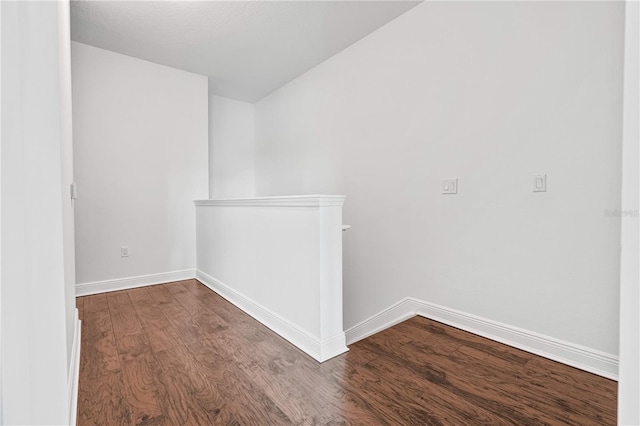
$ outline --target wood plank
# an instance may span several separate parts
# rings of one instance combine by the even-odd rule
[[[524,382],[534,395],[539,395],[535,401],[538,408],[543,407],[547,411],[552,410],[570,421],[569,423],[580,424],[586,421],[593,424],[616,424],[617,419],[616,412],[611,405],[611,401],[617,401],[617,383],[613,381],[542,358],[534,358],[527,364],[523,374],[515,379]]]
[[[182,346],[177,346],[171,349],[157,354],[158,360],[162,368],[163,374],[175,411],[179,413],[179,424],[241,424],[235,414],[235,404],[233,400],[225,395],[220,391],[219,382],[211,380],[207,375],[202,374],[202,367],[191,352]],[[222,363],[219,367],[223,372],[225,367]]]
[[[312,359],[196,280],[185,281],[77,299],[77,306],[82,309],[83,325],[78,424],[237,424],[369,425],[426,424],[439,425],[462,424],[537,424],[614,425],[616,420],[616,383],[421,317],[415,317],[350,346],[350,351],[321,364]]]
[[[225,362],[221,363],[215,349],[208,347],[195,352],[198,368],[203,377],[215,384],[220,393],[232,403],[232,412],[241,424],[294,424],[256,383],[243,367],[237,364]]]
[[[79,383],[78,402],[77,425],[81,426],[88,425],[111,425],[126,426],[133,425],[131,414],[131,410],[124,395],[124,381],[122,377],[122,372],[118,370],[90,380],[81,374]]]
[[[243,364],[248,358],[242,355],[242,345],[238,346],[238,343],[246,345],[247,341],[237,333],[237,329],[228,327],[225,321],[221,318],[196,296],[188,291],[178,283],[173,283],[167,288],[177,301],[187,310],[193,314],[190,322],[195,321],[197,327],[188,326],[182,335],[197,360],[197,369],[234,401],[233,414],[241,424],[255,424],[263,422],[270,424],[290,424],[291,420],[255,382],[255,377],[246,373],[254,366]],[[256,330],[254,336],[267,336],[265,329]],[[225,329],[224,336],[220,336],[216,333]],[[183,317],[182,322],[188,322]],[[234,364],[236,368],[229,368]]]
[[[258,322],[222,297],[211,290],[197,280],[187,280],[180,283],[181,286],[195,296],[209,308],[212,308],[216,313],[219,316],[230,324],[243,324],[250,323],[256,325],[260,324]]]
[[[381,347],[395,349],[398,345],[402,345],[412,341],[414,337],[407,334],[399,333],[390,328],[384,332],[370,338],[371,342],[377,342]],[[199,296],[196,298],[187,296],[180,290],[174,288],[174,294],[183,299],[190,299],[192,303],[204,303],[209,302],[216,307],[216,311],[220,314],[221,303],[216,297],[212,298],[201,290],[197,289],[197,285],[193,283],[184,284],[184,286],[196,291],[193,293]],[[359,411],[360,415],[367,411],[377,419],[385,419],[385,413],[381,412],[377,412],[371,413],[370,404],[363,405],[362,400],[352,393],[347,393],[343,397],[350,405],[351,410],[356,405],[360,404]],[[279,397],[279,401],[288,400],[288,414],[294,419],[298,421],[309,420],[300,416],[300,412],[296,413],[295,409],[300,409],[300,407],[293,407],[285,390]],[[318,392],[317,386],[307,389],[308,392],[315,392],[316,396],[315,400],[320,404],[326,404],[330,401],[323,401],[322,398],[317,398]],[[259,377],[264,370],[255,367],[251,369],[253,378]],[[237,328],[244,329],[245,335],[250,335],[252,331],[246,331],[249,327],[246,322],[241,324]],[[428,417],[414,418],[405,418],[406,421],[427,421]],[[272,388],[279,386],[272,372],[270,386]],[[305,380],[303,375],[289,381],[298,383]],[[326,415],[333,415],[332,407],[325,406]],[[234,315],[233,309],[225,309],[224,311],[229,315]],[[315,375],[312,380],[318,384],[322,382]],[[341,389],[338,387],[332,389],[333,395]],[[228,347],[239,346],[229,341]],[[296,371],[295,369],[289,369],[290,375]],[[454,349],[458,347],[460,343],[456,343]],[[265,350],[260,352],[265,355]],[[307,378],[311,375],[306,374]],[[404,413],[401,409],[400,413]],[[398,344],[395,344],[397,339]],[[307,373],[309,369],[307,366]]]
[[[81,335],[81,356],[78,395],[78,406],[77,421],[78,425],[93,425],[97,424],[132,425],[131,410],[125,396],[125,387],[112,329],[111,320],[105,295],[85,296],[83,306],[83,331]]]
[[[205,341],[214,334],[228,329],[229,325],[210,309],[202,304],[198,300],[193,298],[182,289],[176,294],[165,289],[172,301],[171,305],[162,305],[162,310],[166,318],[174,327],[183,343],[188,346],[198,347]],[[189,315],[172,315],[176,308],[183,313],[188,311]],[[172,306],[168,310],[167,306]],[[203,321],[204,317],[208,321]]]
[[[133,422],[137,425],[169,425],[176,424],[175,420],[172,420],[163,401],[163,394],[167,393],[156,379],[154,368],[157,363],[157,361],[153,355],[149,353],[141,353],[135,357],[122,361],[123,376],[125,379],[125,389],[128,402],[131,408]]]
[[[147,288],[129,289],[128,293],[137,316],[154,352],[164,351],[182,343],[178,332],[175,328],[167,319],[159,303],[152,297]]]
[[[526,352],[485,338],[482,338],[472,333],[431,320],[420,316],[416,316],[410,320],[400,324],[400,327],[411,327],[418,333],[425,331],[430,334],[431,341],[437,341],[438,345],[447,344],[458,347],[463,346],[472,347],[492,355],[497,359],[503,359],[513,364],[524,365],[535,355]]]
[[[156,379],[153,367],[157,362],[151,351],[151,346],[137,315],[127,291],[107,293],[107,299],[122,372],[125,383],[125,391],[128,403],[131,408],[132,420],[136,425],[167,425],[174,424],[162,402],[163,387]]]
[[[355,381],[358,389],[368,395],[377,395],[380,399],[393,401],[393,411],[400,417],[412,424],[459,424],[513,424],[513,422],[464,398],[460,398],[451,388],[438,370],[427,366],[422,369],[423,374],[417,374],[412,365],[399,362],[400,358],[382,356],[363,366],[353,366],[352,376],[347,377]],[[377,380],[393,377],[393,380]],[[428,409],[421,409],[422,405]]]
[[[263,391],[266,396],[274,402],[294,424],[324,424],[332,419],[331,411],[323,409],[331,400],[339,387],[332,381],[318,374],[309,374],[309,372],[316,373],[318,362],[297,351],[292,351],[289,344],[274,336],[270,333],[265,333],[265,338],[258,340],[250,340],[242,335],[236,335],[233,339],[229,339],[229,333],[225,333],[220,340],[222,351],[246,372],[256,386]],[[298,396],[314,394],[314,398],[302,398]],[[254,353],[260,353],[261,357],[256,357]]]
[[[101,376],[106,372],[115,372],[121,369],[111,321],[111,318],[105,294],[89,296],[85,299],[84,306],[85,324],[84,322],[81,337],[81,372],[88,378],[93,379]]]
[[[167,286],[167,290],[178,304],[182,305],[183,310],[190,312],[191,316],[168,317],[169,322],[179,331],[180,338],[189,348],[189,357],[196,356],[196,362],[176,363],[175,356],[182,350],[179,346],[156,355],[162,358],[161,363],[169,368],[189,365],[198,372],[189,377],[211,378],[205,382],[197,381],[191,384],[201,390],[199,399],[199,403],[206,406],[206,412],[216,414],[216,422],[222,421],[218,417],[223,415],[224,421],[237,421],[241,424],[254,423],[259,419],[251,416],[251,412],[262,408],[262,416],[279,424],[289,424],[289,420],[264,394],[251,383],[251,379],[243,372],[239,370],[235,373],[244,377],[245,389],[241,392],[236,390],[238,378],[229,377],[229,370],[234,371],[230,366],[234,361],[227,351],[223,350],[219,341],[210,338],[213,332],[228,329],[228,325],[179,285],[173,283]],[[212,384],[217,388],[221,387],[225,388],[225,393],[235,395],[233,404],[224,404],[214,397],[218,392],[211,389]],[[184,362],[186,352],[182,352],[182,361]],[[202,366],[209,367],[202,370]]]
[[[169,295],[168,297],[159,296],[163,303],[158,303],[151,295],[147,288],[139,288],[128,292],[144,330],[147,334],[158,365],[157,377],[163,385],[163,389],[165,395],[164,404],[176,424],[186,424],[207,425],[216,422],[233,422],[233,417],[224,415],[219,408],[222,404],[220,396],[212,390],[212,385],[202,379],[202,376],[193,370],[193,356],[186,348],[178,330],[168,319],[163,309],[167,305],[177,303],[169,293],[158,293]],[[177,316],[176,321],[183,322],[184,316]]]
[[[140,323],[135,311],[132,307],[127,291],[121,291],[117,292],[111,292],[106,295],[112,322],[114,334],[118,340],[124,336],[139,334],[143,331]]]
[[[481,407],[485,410],[507,419],[511,424],[537,424],[554,421],[545,413],[528,413],[528,406],[519,400],[511,398],[510,392],[504,385],[509,382],[502,381],[498,370],[491,364],[466,366],[451,360],[448,356],[440,355],[421,351],[419,347],[411,343],[402,347],[399,351],[392,353],[385,353],[385,356],[373,361],[367,365],[381,366],[385,363],[389,364],[399,371],[404,371],[404,375],[419,378],[420,382],[425,386],[435,385],[439,391],[445,391],[449,394],[454,395],[456,400],[471,402],[474,406]],[[516,363],[512,368],[523,368]],[[493,358],[496,363],[501,358]],[[501,382],[502,387],[495,382]],[[464,367],[468,369],[461,372]]]
[[[189,317],[190,313],[182,308],[165,285],[154,285],[154,286],[145,287],[149,294],[163,312],[168,316],[177,318],[184,317]]]

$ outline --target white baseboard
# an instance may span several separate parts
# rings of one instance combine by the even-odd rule
[[[134,288],[195,278],[196,274],[194,269],[188,269],[186,270],[172,271],[170,272],[129,277],[116,279],[76,284],[76,296],[83,296],[114,291]]]
[[[344,332],[332,337],[321,340],[320,345],[320,358],[316,358],[318,361],[323,362],[348,351],[348,347],[346,345],[346,336]]]
[[[327,360],[347,351],[346,340],[344,333],[321,341],[316,337],[274,312],[253,301],[216,279],[197,269],[196,278],[206,286],[285,339],[321,363]]]
[[[78,391],[80,363],[81,339],[81,322],[78,317],[78,310],[76,307],[75,314],[75,320],[74,335],[72,343],[72,351],[68,376],[68,390],[69,412],[69,425],[74,426],[76,425]]]
[[[383,310],[353,327],[345,331],[346,336],[347,346],[372,335],[417,315],[415,307],[410,299],[406,298]]]
[[[351,344],[403,321],[413,316],[418,315],[467,331],[558,362],[614,380],[618,380],[618,356],[607,353],[502,323],[423,301],[412,298],[406,298],[346,331],[347,344]]]

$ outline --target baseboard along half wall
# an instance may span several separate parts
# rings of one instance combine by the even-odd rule
[[[76,296],[84,296],[120,290],[122,290],[153,285],[183,280],[192,279],[196,277],[196,273],[195,269],[188,269],[184,270],[174,271],[164,273],[152,274],[130,277],[108,280],[83,283],[76,284]]]
[[[490,339],[558,362],[614,380],[618,380],[618,360],[617,356],[519,328],[413,298],[406,298],[376,314],[346,331],[346,340],[349,345],[403,321],[416,315],[422,316]]]
[[[68,376],[68,390],[69,412],[69,425],[76,426],[77,405],[80,363],[81,339],[81,322],[79,319],[78,309],[76,307],[75,314],[75,321],[74,334],[72,344],[72,351]]]
[[[225,284],[203,272],[198,270],[195,277],[206,286],[270,329],[318,361],[322,362],[348,351],[346,344],[346,338],[344,333],[321,340],[274,312],[264,307],[229,287]]]

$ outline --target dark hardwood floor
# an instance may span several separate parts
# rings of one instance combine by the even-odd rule
[[[474,425],[478,424],[495,425],[614,425],[616,421],[616,383],[611,381],[474,335],[421,317],[416,317],[352,345],[347,353],[321,364],[312,359],[195,280],[77,298],[77,302],[82,322],[82,335],[78,414],[78,425],[278,425],[283,424],[306,425]]]

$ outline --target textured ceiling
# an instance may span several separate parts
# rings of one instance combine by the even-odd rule
[[[222,96],[254,102],[327,59],[418,4],[418,1],[71,1],[71,36],[73,40],[123,54],[208,76],[210,91]]]

